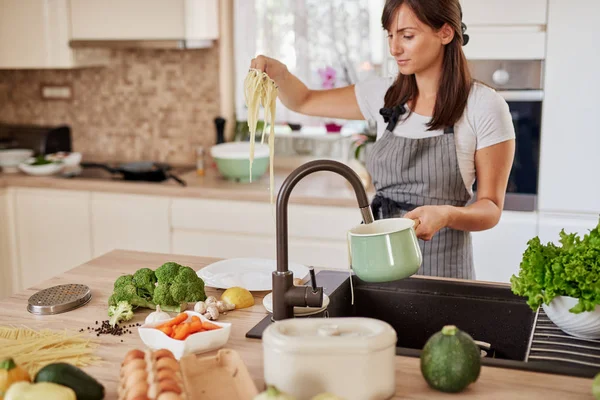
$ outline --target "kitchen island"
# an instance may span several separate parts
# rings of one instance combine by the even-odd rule
[[[119,275],[132,273],[141,268],[148,267],[154,269],[168,261],[175,261],[197,270],[217,260],[209,258],[117,250],[101,256],[31,288],[0,300],[0,325],[26,326],[35,329],[72,329],[75,333],[107,318],[107,300],[111,293],[114,281]],[[590,379],[579,378],[490,367],[483,366],[479,380],[459,395],[447,395],[430,389],[421,375],[418,358],[397,356],[396,361],[396,399],[425,399],[448,398],[483,399],[592,399]],[[238,351],[260,391],[264,388],[262,364],[262,341],[246,338],[244,334],[267,315],[261,300],[266,293],[253,293],[255,297],[255,306],[246,309],[236,310],[220,317],[219,320],[233,323],[230,339],[225,347]],[[118,371],[124,355],[129,349],[145,347],[135,332],[131,335],[117,336],[103,335],[99,337],[90,334],[90,338],[99,341],[100,345],[95,353],[104,360],[101,364],[83,368],[105,386],[107,399],[116,399]],[[37,291],[51,286],[68,283],[88,284],[92,292],[92,300],[81,308],[57,315],[41,316],[29,314],[26,309],[28,298]],[[130,323],[142,323],[150,310],[138,310]],[[207,295],[220,296],[221,291],[207,287]]]

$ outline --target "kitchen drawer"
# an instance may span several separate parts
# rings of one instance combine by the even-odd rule
[[[197,256],[221,258],[230,258],[251,257],[275,259],[276,255],[274,237],[245,235],[244,234],[208,232],[179,230],[175,229],[172,233],[172,248],[174,254],[193,255]]]
[[[267,203],[217,200],[207,199],[174,199],[172,206],[172,228],[177,229],[210,232],[223,232],[270,236],[275,237],[276,229],[276,207]],[[345,240],[346,232],[351,228],[361,222],[361,216],[358,207],[333,207],[290,204],[288,208],[288,237],[329,239],[336,240]]]
[[[547,0],[460,0],[463,11],[463,20],[468,26],[477,25],[545,25],[547,18]]]
[[[275,206],[270,206],[269,203],[206,199],[197,199],[175,198],[172,203],[171,214],[171,225],[173,229],[194,230],[206,232],[226,232],[243,234],[247,233],[263,235],[275,235]]]
[[[545,59],[546,51],[546,33],[542,30],[533,30],[516,31],[511,29],[497,28],[478,28],[467,29],[470,35],[469,44],[463,47],[465,55],[469,60],[540,60]]]

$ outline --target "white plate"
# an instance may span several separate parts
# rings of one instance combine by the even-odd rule
[[[197,275],[204,280],[206,286],[221,289],[227,289],[231,287],[242,287],[250,291],[268,291],[272,290],[272,272],[276,270],[276,260],[271,259],[249,258],[234,258],[219,261],[197,271]],[[307,276],[309,272],[308,268],[302,264],[289,263],[289,268],[293,273],[295,278],[303,278]]]
[[[294,315],[301,316],[299,315],[305,316],[315,314],[320,312],[326,309],[330,301],[328,296],[325,293],[323,296],[323,305],[321,308],[317,307],[294,307]],[[263,301],[263,305],[268,312],[271,313],[273,312],[272,293],[270,293],[264,297]]]

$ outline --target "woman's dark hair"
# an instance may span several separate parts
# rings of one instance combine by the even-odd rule
[[[437,130],[454,125],[460,118],[464,111],[472,84],[472,80],[462,46],[468,42],[468,35],[464,35],[465,26],[462,22],[462,11],[458,0],[386,0],[381,20],[384,28],[389,31],[397,11],[405,3],[414,13],[419,20],[436,31],[442,28],[445,23],[451,26],[455,32],[453,40],[445,46],[441,77],[432,119],[428,124],[428,130]],[[418,89],[414,75],[404,75],[399,73],[394,83],[388,90],[385,96],[385,107],[389,108],[404,104],[418,95]]]

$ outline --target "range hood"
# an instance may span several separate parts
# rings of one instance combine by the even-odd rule
[[[195,49],[212,47],[219,36],[219,21],[220,17],[218,0],[108,0],[97,1],[80,0],[70,0],[70,34],[69,47],[74,48],[140,48],[163,49]]]

